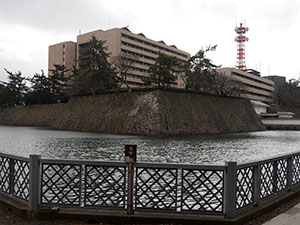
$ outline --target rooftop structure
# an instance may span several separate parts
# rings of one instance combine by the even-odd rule
[[[268,76],[263,77],[270,80],[271,80],[275,83],[274,84],[275,89],[282,86],[286,84],[286,77],[282,76],[275,75],[272,75]]]
[[[245,42],[249,40],[248,37],[245,36],[245,33],[249,30],[248,27],[244,27],[242,22],[241,24],[240,22],[240,26],[235,28],[237,35],[235,39],[235,40],[237,43],[237,57],[236,68],[240,70],[246,70],[245,53]]]
[[[274,86],[274,82],[268,79],[261,77],[260,76],[256,71],[252,74],[253,70],[248,70],[251,72],[244,71],[234,68],[221,68],[217,70],[219,72],[226,76],[230,77],[239,81],[244,85],[244,92],[241,96],[249,99],[252,100],[260,101],[268,104],[273,102]]]

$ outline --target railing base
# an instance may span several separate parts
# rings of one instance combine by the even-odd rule
[[[243,211],[237,212],[235,219],[226,219],[222,216],[212,216],[195,214],[171,213],[164,213],[144,212],[136,211],[134,215],[127,215],[125,210],[116,211],[108,210],[73,208],[61,208],[58,210],[54,210],[47,208],[42,208],[34,212],[30,212],[28,206],[14,199],[0,193],[0,207],[9,208],[20,216],[30,219],[46,220],[55,219],[87,221],[85,222],[92,221],[106,223],[126,224],[135,223],[142,223],[160,224],[164,223],[181,224],[220,224],[224,225],[228,224],[243,224],[254,218],[257,218],[288,201],[300,196],[300,186],[291,191],[283,192],[277,196],[261,202],[259,206],[246,209]]]

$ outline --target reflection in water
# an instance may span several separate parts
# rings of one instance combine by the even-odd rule
[[[223,165],[225,161],[236,161],[240,162],[260,159],[290,152],[299,151],[300,131],[271,131],[218,135],[156,138],[152,137],[144,137],[77,132],[48,130],[44,128],[22,127],[0,126],[0,134],[1,152],[28,157],[29,154],[41,154],[43,158],[76,159],[108,160],[119,161],[123,161],[124,157],[124,144],[136,144],[138,147],[138,161],[149,162],[174,162],[204,164],[216,164]]]

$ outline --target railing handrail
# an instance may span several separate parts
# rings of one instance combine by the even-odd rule
[[[76,160],[64,159],[42,159],[39,161],[43,164],[62,164],[79,165],[100,165],[117,166],[126,166],[127,164],[127,163],[119,161],[107,161],[89,160],[80,160],[74,159]]]
[[[14,159],[23,161],[28,162],[29,162],[29,156],[28,158],[21,156],[14,155],[5,153],[1,153],[0,151],[0,157],[2,157]]]
[[[288,158],[298,155],[300,155],[300,153],[299,151],[295,152],[297,151],[291,153],[285,154],[287,153],[280,154],[274,157],[266,157],[260,160],[254,160],[246,162],[240,163],[237,164],[237,168],[243,168],[247,167],[254,166],[270,162]]]
[[[226,166],[210,165],[191,164],[167,163],[154,163],[148,162],[146,163],[140,162],[138,163],[133,163],[133,166],[138,167],[136,168],[143,167],[147,167],[152,168],[150,167],[161,168],[165,168],[184,169],[199,169],[206,170],[204,169],[211,170],[225,170],[226,168]]]
[[[140,162],[138,163],[133,163],[134,168],[135,167],[147,167],[166,168],[187,169],[194,169],[221,170],[225,170],[227,166],[209,165],[190,164],[186,164],[180,163],[182,164],[176,163],[160,163],[144,162]],[[87,160],[79,160],[59,159],[42,159],[39,161],[43,164],[60,164],[81,165],[97,165],[118,166],[126,166],[128,163],[117,161],[107,161]]]
[[[197,167],[201,169],[206,169],[204,168],[219,170],[224,170],[227,166],[217,165],[196,164],[194,163],[179,163],[173,162],[175,163],[165,162],[139,162],[133,164],[137,166],[137,167],[142,166],[146,166],[153,167],[153,166],[173,168],[193,168]],[[74,164],[91,165],[96,165],[103,164],[112,165],[114,164],[119,166],[126,165],[126,163],[121,161],[113,161],[95,160],[87,159],[89,160],[73,159],[59,159],[41,158],[41,163],[49,163],[66,164],[68,163],[74,165]],[[243,168],[257,165],[265,163],[295,156],[300,155],[300,151],[295,151],[291,153],[285,153],[274,156],[266,157],[260,160],[252,160],[239,163],[237,161],[237,168]],[[28,158],[0,152],[0,156],[29,162],[29,156]]]
[[[208,168],[206,169],[221,170],[225,170],[226,167],[221,165],[211,165],[199,164],[183,163],[179,163],[159,162],[136,162],[138,163],[133,163],[134,166],[139,167],[143,166],[148,167],[170,168],[182,168],[189,169],[189,168],[193,169],[197,168],[202,169]],[[41,163],[49,163],[66,164],[70,164],[75,165],[73,164],[90,165],[103,165],[107,164],[108,165],[112,165],[125,166],[127,163],[119,161],[109,161],[89,160],[69,159],[45,159],[41,158]]]

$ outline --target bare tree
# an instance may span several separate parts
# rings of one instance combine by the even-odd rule
[[[212,87],[211,91],[215,93],[214,94],[222,96],[227,96],[238,97],[243,93],[244,93],[246,87],[245,86],[243,83],[236,79],[234,79],[223,74],[219,73],[217,73],[215,77],[215,83],[214,87]]]
[[[112,58],[112,62],[114,66],[117,70],[119,74],[119,77],[120,81],[118,85],[118,89],[120,89],[121,88],[124,83],[129,91],[130,89],[127,79],[128,75],[128,73],[132,70],[132,66],[139,58],[135,55],[130,54],[126,53],[121,53],[116,56]]]

